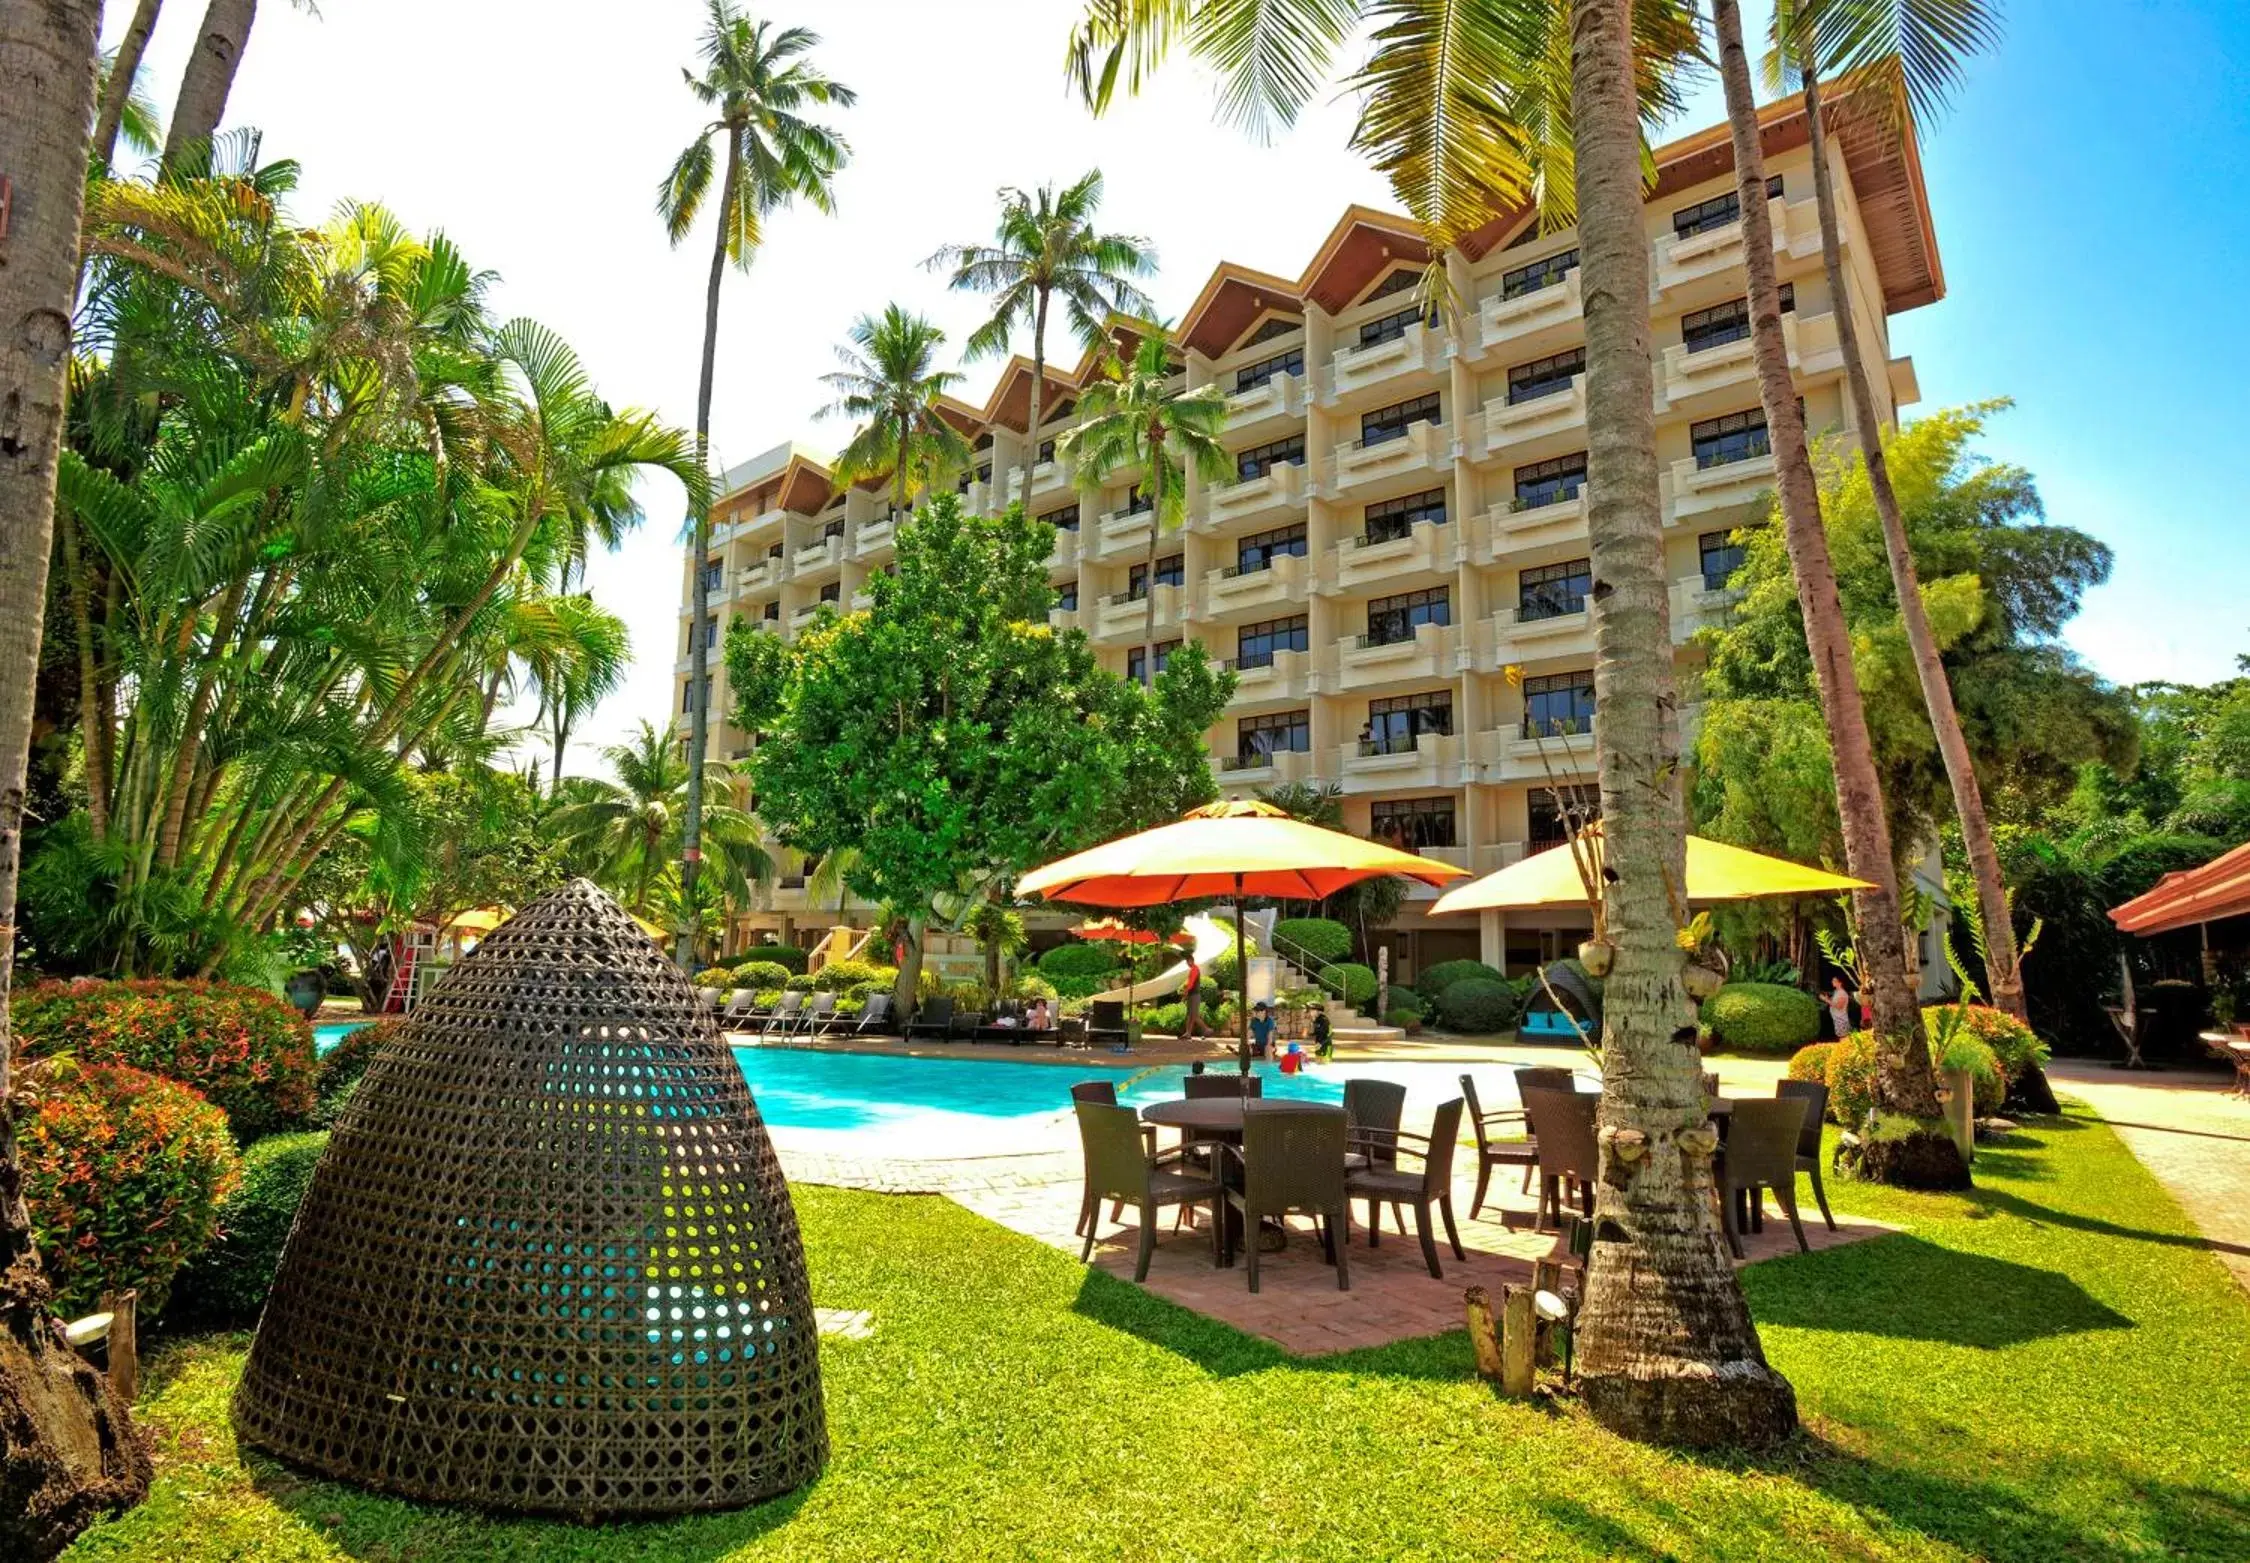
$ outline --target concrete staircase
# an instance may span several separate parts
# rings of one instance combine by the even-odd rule
[[[1361,1015],[1353,1008],[1339,1000],[1330,999],[1324,1005],[1330,1025],[1332,1039],[1339,1045],[1350,1043],[1366,1044],[1389,1043],[1403,1040],[1407,1033],[1401,1028],[1380,1024]],[[1277,989],[1316,987],[1312,977],[1295,961],[1277,953],[1269,956],[1279,967]]]

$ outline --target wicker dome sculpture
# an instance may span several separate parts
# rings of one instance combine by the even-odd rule
[[[538,898],[464,960],[372,1061],[317,1167],[292,1229],[232,1409],[242,1439],[298,1466],[407,1497],[594,1520],[738,1507],[788,1491],[819,1474],[828,1452],[809,1279],[790,1195],[742,1073],[689,984],[616,903],[583,879]]]

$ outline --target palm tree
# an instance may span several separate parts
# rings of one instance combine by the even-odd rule
[[[154,139],[155,117],[153,106],[140,97],[140,65],[159,13],[162,0],[139,0],[124,36],[106,59],[91,151],[92,162],[107,170],[112,165],[121,130],[138,150],[153,150]]]
[[[554,633],[524,656],[527,672],[539,693],[539,721],[545,725],[551,748],[550,790],[561,782],[570,733],[579,719],[620,687],[630,659],[629,637],[623,621],[595,603],[589,595],[580,594],[544,600],[543,605]]]
[[[692,764],[673,725],[660,730],[643,720],[630,741],[601,750],[616,780],[570,777],[558,790],[563,800],[548,821],[567,852],[588,855],[597,866],[595,877],[637,915],[648,915],[672,896],[672,905],[696,905],[678,882],[669,879],[679,853],[691,776],[700,768],[720,779],[733,774],[715,763]],[[730,902],[746,902],[754,884],[770,882],[773,864],[762,848],[756,819],[730,803],[706,802],[703,823],[712,852],[708,861],[714,888]],[[722,798],[727,781],[719,780]]]
[[[1766,1363],[1711,1211],[1715,1138],[1704,1124],[1696,1056],[1678,1040],[1692,1031],[1673,896],[1685,852],[1655,437],[1643,196],[1643,124],[1677,106],[1674,72],[1699,53],[1691,19],[1675,0],[1508,0],[1472,7],[1449,0],[1337,0],[1287,9],[1203,0],[1090,0],[1067,60],[1081,91],[1098,106],[1122,85],[1135,91],[1177,39],[1219,72],[1225,111],[1252,124],[1286,123],[1320,87],[1344,42],[1363,21],[1377,23],[1355,82],[1363,94],[1355,144],[1369,153],[1439,249],[1486,221],[1495,207],[1534,203],[1549,223],[1577,219],[1586,304],[1590,547],[1593,565],[1602,805],[1616,879],[1605,890],[1606,923],[1616,950],[1608,993],[1596,1228],[1578,1334],[1588,1405],[1605,1424],[1630,1436],[1697,1444],[1764,1444],[1795,1426],[1794,1392]],[[1433,293],[1442,296],[1442,268],[1431,267]]]
[[[1761,138],[1737,0],[1712,0],[1732,140],[1746,260],[1754,358],[1773,453],[1784,532],[1829,740],[1847,867],[1872,887],[1854,894],[1867,1012],[1882,1058],[1877,1111],[1896,1116],[1881,1135],[1863,1135],[1862,1168],[1871,1177],[1925,1186],[1957,1187],[1968,1182],[1968,1169],[1943,1123],[1918,998],[1910,980],[1893,842],[1820,503],[1819,491],[1782,327]],[[1850,313],[1839,290],[1834,314],[1840,334]]]
[[[676,160],[659,191],[658,210],[675,247],[686,238],[711,194],[717,154],[713,143],[723,143],[724,163],[718,174],[718,210],[707,287],[695,430],[697,461],[708,468],[710,410],[713,392],[721,284],[728,263],[746,270],[763,241],[762,217],[801,198],[825,214],[833,211],[833,180],[848,158],[848,146],[834,131],[803,116],[813,106],[849,107],[857,100],[853,90],[824,76],[804,56],[821,41],[812,31],[752,21],[729,0],[709,0],[707,27],[699,51],[702,74],[683,72],[692,95],[716,114]],[[690,510],[693,607],[690,638],[691,744],[700,757],[708,744],[709,517],[705,505]],[[690,778],[681,867],[685,897],[691,904],[702,844],[702,780],[700,768]],[[688,964],[685,934],[677,958]]]
[[[1129,366],[1111,358],[1080,398],[1078,423],[1062,437],[1058,448],[1075,463],[1079,487],[1093,495],[1118,470],[1137,467],[1144,473],[1138,487],[1149,502],[1151,529],[1143,577],[1145,602],[1142,678],[1153,684],[1155,673],[1156,568],[1159,539],[1184,521],[1189,469],[1204,483],[1221,482],[1234,473],[1233,461],[1221,441],[1227,415],[1226,397],[1218,387],[1176,388],[1171,349],[1160,333],[1142,335]]]
[[[839,487],[888,474],[891,482],[893,514],[903,518],[912,494],[963,468],[972,455],[967,440],[939,411],[938,402],[962,377],[934,365],[945,334],[931,322],[892,303],[878,316],[860,315],[849,330],[850,344],[837,347],[836,355],[845,368],[822,377],[837,397],[822,413],[858,419],[860,426],[834,462]]]
[[[1095,233],[1093,225],[1104,191],[1098,168],[1059,193],[1046,184],[1030,195],[1010,187],[1000,191],[1001,211],[993,245],[948,245],[926,263],[933,269],[951,267],[951,288],[996,295],[988,321],[967,339],[969,360],[1004,354],[1015,332],[1028,323],[1032,333],[1032,367],[1020,493],[1028,505],[1042,422],[1046,334],[1051,304],[1059,295],[1074,337],[1089,352],[1102,343],[1109,319],[1118,314],[1146,317],[1154,306],[1130,279],[1154,273],[1154,254],[1141,237]]]
[[[231,87],[254,24],[257,0],[209,0],[196,45],[183,71],[162,159],[163,170],[170,175],[205,157],[223,119]]]

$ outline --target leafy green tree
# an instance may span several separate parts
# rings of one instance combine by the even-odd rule
[[[558,788],[558,802],[545,823],[566,852],[587,854],[595,866],[594,877],[636,915],[652,917],[665,906],[695,910],[687,926],[693,929],[704,912],[726,900],[746,904],[754,888],[772,878],[772,864],[761,844],[757,820],[731,802],[731,768],[712,762],[704,763],[706,794],[718,777],[718,795],[728,802],[706,801],[702,815],[713,897],[697,899],[694,884],[676,874],[681,840],[685,830],[692,763],[673,726],[658,730],[644,719],[628,741],[602,750],[615,779],[570,777]]]
[[[837,397],[825,412],[858,419],[860,426],[834,462],[839,485],[887,476],[891,482],[893,515],[904,518],[911,496],[966,466],[971,454],[967,439],[939,411],[939,401],[962,377],[934,364],[945,334],[931,322],[892,303],[878,316],[861,315],[849,330],[850,344],[836,349],[844,368],[823,377]]]
[[[931,268],[949,268],[952,289],[993,295],[991,314],[966,343],[970,360],[1004,355],[1014,334],[1028,325],[1032,342],[1031,375],[1020,495],[1028,505],[1042,422],[1047,331],[1050,308],[1059,297],[1073,336],[1089,352],[1102,344],[1112,315],[1149,316],[1154,306],[1131,279],[1154,273],[1154,255],[1143,238],[1094,231],[1104,185],[1098,168],[1059,192],[1047,184],[1030,194],[1011,188],[1000,191],[1001,211],[993,245],[948,245],[930,258]]]

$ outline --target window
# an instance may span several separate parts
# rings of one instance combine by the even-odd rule
[[[715,647],[719,644],[720,636],[720,623],[716,617],[710,617],[705,620],[703,641],[706,649]]]
[[[1268,570],[1274,559],[1283,556],[1304,556],[1307,552],[1307,528],[1303,523],[1244,537],[1238,543],[1238,559],[1232,573],[1238,576]]]
[[[1551,797],[1535,795],[1528,800],[1528,846],[1535,850],[1564,845],[1568,839],[1574,818],[1581,826],[1599,816],[1598,801],[1589,795],[1583,802],[1573,800],[1567,811]]]
[[[1694,423],[1691,427],[1691,442],[1695,461],[1699,470],[1750,460],[1767,455],[1771,449],[1765,415],[1761,407]]]
[[[1081,520],[1080,506],[1073,504],[1044,513],[1040,519],[1052,525],[1059,531],[1077,532],[1080,528]]]
[[[1590,560],[1580,559],[1519,571],[1518,621],[1531,622],[1583,611],[1591,587]]]
[[[1073,579],[1063,583],[1055,588],[1056,594],[1055,608],[1066,612],[1075,612],[1078,607],[1078,581]]]
[[[1153,507],[1153,498],[1144,493],[1140,484],[1136,483],[1130,488],[1125,509],[1127,515],[1149,512]]]
[[[1149,681],[1144,669],[1144,647],[1135,647],[1128,650],[1127,665],[1127,678],[1145,684]],[[1155,669],[1161,674],[1166,668],[1170,653],[1180,646],[1181,640],[1175,639],[1158,643],[1155,648]]]
[[[1585,371],[1585,349],[1580,347],[1510,368],[1508,380],[1508,401],[1511,406],[1568,391],[1575,377]]]
[[[1720,590],[1726,587],[1731,577],[1744,563],[1747,552],[1742,544],[1733,540],[1736,534],[1730,531],[1716,531],[1702,534],[1698,539],[1701,572],[1706,590]]]
[[[1364,296],[1361,302],[1370,302],[1407,292],[1419,286],[1423,278],[1423,271],[1412,267],[1402,267],[1394,270]]]
[[[1238,720],[1236,768],[1249,768],[1270,764],[1272,755],[1279,753],[1304,753],[1310,751],[1309,710],[1301,709],[1244,717]]]
[[[1440,416],[1440,397],[1438,393],[1431,393],[1367,413],[1362,416],[1361,445],[1372,446],[1403,437],[1412,425],[1422,422],[1436,423]]]
[[[1238,629],[1238,649],[1234,664],[1237,669],[1270,667],[1277,653],[1288,651],[1303,652],[1309,647],[1309,618],[1305,614],[1292,617],[1243,625]]]
[[[1456,800],[1449,795],[1424,798],[1396,800],[1377,800],[1371,804],[1371,835],[1376,841],[1414,851],[1435,847],[1450,848],[1457,844],[1456,827]]]
[[[819,587],[818,601],[822,603],[835,603],[840,601],[841,595],[840,581],[831,581]]]
[[[1359,752],[1366,756],[1412,753],[1421,734],[1448,735],[1453,731],[1453,703],[1450,689],[1370,700],[1367,721],[1360,739]]]
[[[977,482],[984,484],[989,484],[992,476],[993,466],[989,460],[978,465],[975,473]]]
[[[785,550],[783,542],[777,541],[770,545],[767,555],[767,559],[781,559],[784,555]]]
[[[1511,299],[1527,295],[1563,281],[1568,272],[1579,265],[1579,251],[1573,248],[1503,273],[1501,298]]]
[[[1042,407],[1040,419],[1042,427],[1069,416],[1075,409],[1075,398],[1065,398],[1051,407]]]
[[[1304,366],[1304,349],[1300,346],[1236,370],[1234,391],[1239,394],[1262,387],[1276,376],[1281,374],[1302,375]]]
[[[765,603],[763,610],[763,618],[767,621],[778,621],[781,617],[781,602],[776,598]]]
[[[1279,465],[1302,465],[1305,460],[1305,438],[1301,433],[1276,441],[1244,450],[1236,454],[1238,478],[1243,481],[1255,480]]]
[[[1036,458],[1036,464],[1046,464],[1054,462],[1056,451],[1056,437],[1049,437],[1040,441]]]
[[[847,526],[843,519],[839,518],[825,523],[822,535],[822,542],[843,537]]]
[[[683,686],[683,696],[681,710],[683,714],[692,714],[697,708],[699,691],[701,698],[701,703],[707,705],[711,680],[706,678],[699,683],[692,680]]]
[[[1682,316],[1682,341],[1690,353],[1750,338],[1752,328],[1748,301],[1745,297]],[[1779,289],[1779,306],[1782,314],[1794,311],[1794,284],[1782,284]]]
[[[1417,522],[1443,526],[1448,520],[1446,493],[1442,488],[1367,505],[1364,512],[1363,529],[1358,541],[1363,546],[1405,538]]]
[[[1511,508],[1519,512],[1539,509],[1548,505],[1576,500],[1585,482],[1587,457],[1584,451],[1514,469],[1515,496]]]
[[[1420,323],[1423,317],[1420,308],[1410,308],[1364,323],[1359,327],[1358,347],[1363,349],[1400,339],[1408,328]]]
[[[1184,582],[1184,553],[1161,558],[1156,561],[1156,584],[1160,586],[1181,586]],[[1125,600],[1136,601],[1144,599],[1147,595],[1148,567],[1145,562],[1131,566]]]
[[[1595,715],[1595,685],[1592,671],[1576,672],[1526,677],[1523,682],[1525,710],[1522,729],[1524,737],[1590,733]]]
[[[1412,639],[1418,627],[1425,624],[1445,625],[1450,623],[1450,590],[1446,587],[1436,587],[1373,600],[1368,604],[1368,630],[1362,641],[1367,645],[1395,644]]]
[[[1287,335],[1302,329],[1302,321],[1276,316],[1267,319],[1237,346],[1242,347],[1252,347]]]
[[[1723,194],[1675,211],[1672,218],[1676,238],[1684,238],[1723,227],[1736,221],[1740,216],[1739,193],[1730,189]],[[1781,198],[1785,182],[1780,175],[1768,178],[1767,193],[1769,200]]]
[[[974,442],[973,449],[980,452],[993,448],[994,442],[994,435],[989,429],[978,435]]]
[[[701,587],[707,592],[720,591],[723,587],[724,569],[723,562],[716,560],[708,560],[703,567],[701,574]]]

